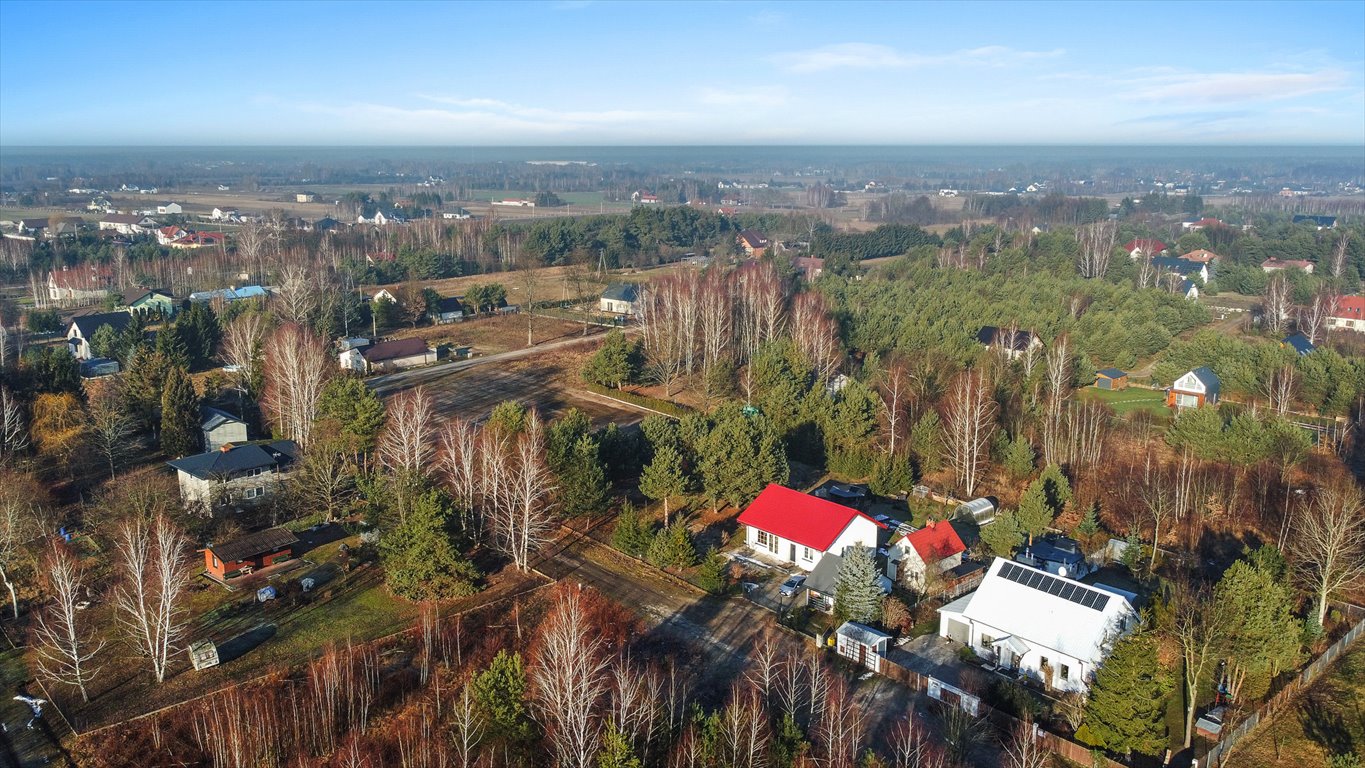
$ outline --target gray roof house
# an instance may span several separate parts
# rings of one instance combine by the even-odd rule
[[[112,312],[77,316],[72,319],[66,337],[74,356],[79,360],[87,360],[94,356],[88,342],[101,327],[110,326],[115,333],[120,333],[128,326],[132,318],[128,312]]]
[[[297,443],[288,440],[278,441],[240,445],[224,444],[216,450],[167,462],[177,473],[183,502],[189,507],[211,508],[218,505],[253,504],[271,496],[283,475],[298,455]]]
[[[217,451],[226,444],[233,443],[243,443],[247,441],[247,430],[245,422],[226,412],[212,407],[203,407],[201,411],[201,429],[205,450],[209,452]]]
[[[599,308],[601,312],[623,315],[633,315],[637,313],[637,303],[640,297],[640,289],[636,284],[628,283],[610,285],[602,294],[599,303]]]

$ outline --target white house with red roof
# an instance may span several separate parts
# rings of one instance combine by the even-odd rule
[[[1365,296],[1355,295],[1347,295],[1337,299],[1332,312],[1327,321],[1327,326],[1332,329],[1342,329],[1365,332]]]
[[[1134,259],[1145,257],[1157,256],[1167,250],[1168,246],[1163,242],[1157,239],[1135,239],[1123,245],[1122,249],[1129,254],[1130,257]]]
[[[771,483],[739,516],[738,521],[746,527],[746,544],[757,553],[811,572],[826,554],[840,555],[850,546],[865,546],[875,551],[878,545],[878,533],[887,527],[855,509]]]
[[[941,573],[961,565],[965,544],[952,526],[946,521],[929,520],[925,526],[894,541],[888,551],[888,576],[902,581],[914,588],[922,588],[927,572]]]

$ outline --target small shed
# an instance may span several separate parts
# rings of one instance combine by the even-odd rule
[[[193,667],[197,671],[216,666],[221,662],[216,645],[212,640],[205,639],[193,642],[189,647],[188,651]]]
[[[251,571],[266,568],[291,558],[299,540],[294,534],[286,529],[277,527],[264,530],[217,545],[210,544],[204,551],[206,571],[219,580],[235,577]]]
[[[836,653],[875,672],[881,672],[883,661],[892,636],[862,624],[849,621],[841,625],[836,632]]]
[[[247,441],[247,430],[245,422],[226,412],[212,407],[202,407],[201,412],[201,431],[206,452],[217,451],[225,445],[243,443]]]
[[[1096,379],[1094,385],[1097,389],[1116,391],[1126,389],[1128,385],[1128,373],[1116,368],[1106,368],[1096,372]]]

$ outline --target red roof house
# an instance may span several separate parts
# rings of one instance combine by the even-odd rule
[[[893,576],[917,588],[923,586],[926,572],[940,573],[959,566],[966,548],[961,538],[949,522],[930,520],[924,527],[909,534],[896,541],[889,551],[889,560],[894,566],[896,572]]]
[[[746,526],[746,542],[750,548],[770,558],[793,564],[807,571],[813,570],[826,553],[842,554],[845,548],[857,545],[876,549],[878,542],[878,532],[887,527],[855,509],[775,484],[771,484],[739,515],[738,522]]]
[[[1355,295],[1348,295],[1339,297],[1327,322],[1329,328],[1338,328],[1357,331],[1365,331],[1365,296]]]
[[[1123,250],[1128,253],[1133,258],[1138,258],[1142,256],[1155,256],[1167,250],[1168,246],[1162,241],[1155,239],[1135,239],[1130,241],[1122,246]]]
[[[1314,266],[1312,262],[1306,260],[1280,259],[1272,257],[1262,262],[1261,267],[1263,271],[1268,273],[1291,268],[1297,268],[1309,274],[1313,273]]]

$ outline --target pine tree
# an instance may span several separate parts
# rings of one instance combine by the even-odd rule
[[[327,382],[319,398],[317,408],[319,419],[342,437],[349,450],[356,452],[368,452],[374,449],[378,435],[385,421],[385,410],[384,403],[375,392],[354,376],[338,376]]]
[[[639,343],[626,337],[619,329],[613,329],[607,335],[601,348],[590,358],[583,371],[583,376],[587,381],[608,387],[618,388],[624,384],[633,382],[638,377],[639,365]]]
[[[1077,733],[1078,740],[1116,752],[1130,754],[1134,751],[1150,755],[1158,755],[1167,744],[1165,718],[1166,698],[1171,688],[1158,666],[1156,640],[1150,633],[1140,632],[1119,640],[1096,674],[1085,709],[1084,723]]]
[[[655,450],[653,459],[645,468],[640,478],[639,489],[648,498],[662,502],[664,506],[664,522],[666,526],[670,524],[670,498],[684,493],[687,489],[687,478],[684,473],[681,453],[672,446],[665,444]]]
[[[696,548],[685,522],[680,518],[671,525],[658,531],[647,552],[647,559],[657,567],[679,569],[689,567],[697,563]]]
[[[509,752],[520,752],[533,738],[533,728],[527,704],[528,687],[526,674],[520,654],[499,650],[487,668],[472,679],[475,700],[487,725],[489,739],[501,746],[504,756],[503,764],[512,764],[506,759]]]
[[[1262,569],[1253,562],[1239,560],[1224,573],[1215,590],[1215,608],[1229,618],[1223,653],[1228,684],[1236,700],[1257,700],[1266,694],[1274,677],[1282,671],[1292,668],[1299,658],[1303,626],[1292,614],[1293,596],[1289,589],[1276,578],[1274,557],[1262,556],[1261,560],[1271,567]]]
[[[729,585],[728,569],[730,564],[719,552],[712,550],[703,558],[696,575],[696,585],[712,594],[722,594]]]
[[[1020,479],[1030,474],[1034,467],[1035,452],[1032,444],[1023,435],[1017,435],[1010,443],[1005,452],[1003,459],[1003,465],[1012,477]]]
[[[980,528],[980,538],[995,556],[1008,558],[1023,541],[1023,531],[1014,511],[1005,510],[1000,512],[990,524]]]
[[[1058,465],[1049,464],[1037,480],[1043,484],[1047,500],[1054,516],[1062,514],[1072,498],[1072,491],[1070,483]]]
[[[609,720],[603,736],[597,763],[598,768],[641,768],[642,762],[635,754],[630,744],[617,726],[614,720]]]
[[[1096,535],[1100,530],[1100,525],[1098,517],[1098,501],[1090,506],[1086,513],[1076,528],[1077,533],[1087,538]]]
[[[653,536],[649,528],[641,519],[634,506],[627,502],[623,506],[614,527],[612,537],[612,544],[618,549],[630,555],[643,558],[647,552],[653,540]]]
[[[161,402],[161,431],[160,435],[162,451],[168,456],[179,457],[199,452],[201,443],[199,401],[192,382],[183,367],[172,367],[167,375]]]
[[[1053,510],[1048,502],[1043,480],[1041,478],[1031,483],[1020,501],[1016,514],[1016,519],[1023,533],[1030,537],[1036,537],[1042,535],[1051,524],[1053,517]]]
[[[835,614],[841,619],[865,623],[879,621],[881,614],[883,598],[880,580],[871,552],[867,547],[854,546],[844,556],[836,577]]]
[[[911,431],[909,439],[911,449],[918,460],[921,474],[932,473],[941,467],[943,450],[941,420],[935,411],[930,410],[916,422]]]
[[[381,535],[380,552],[387,583],[394,593],[411,600],[436,600],[467,596],[477,591],[474,582],[480,577],[477,569],[457,551],[448,530],[450,509],[438,491],[430,491],[417,499],[397,526]]]
[[[586,516],[601,512],[606,506],[610,486],[600,459],[598,445],[591,435],[584,434],[578,438],[567,459],[566,465],[560,475],[560,500],[564,514],[569,517]]]

